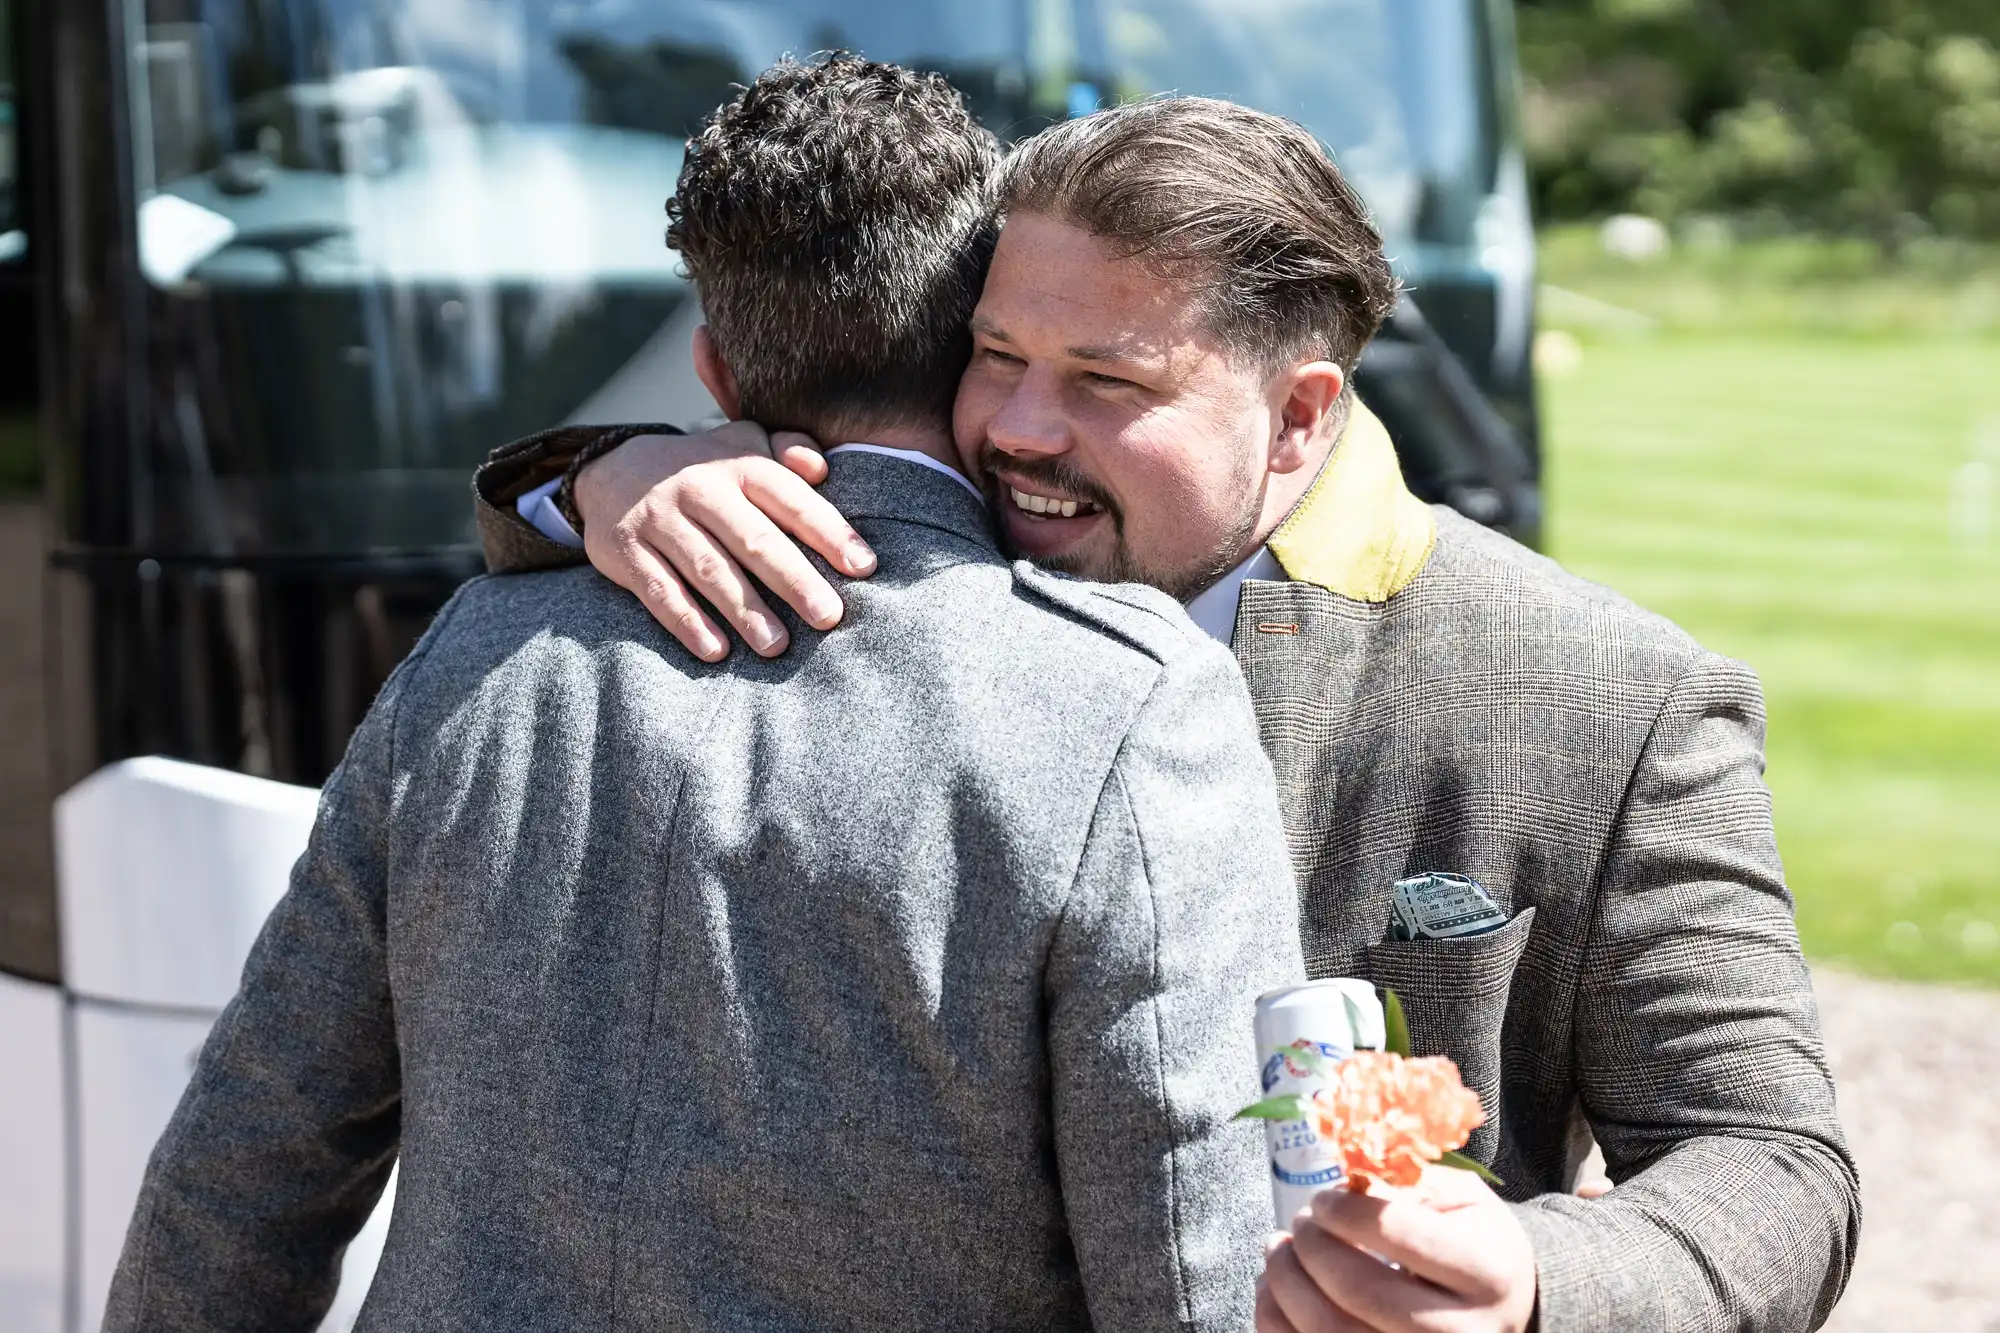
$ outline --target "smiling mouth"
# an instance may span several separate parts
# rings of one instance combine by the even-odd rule
[[[1008,483],[1006,488],[1009,499],[1015,510],[1032,520],[1089,517],[1104,512],[1100,506],[1091,501],[1033,492]]]

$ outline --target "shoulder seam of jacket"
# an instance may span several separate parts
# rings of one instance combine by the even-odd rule
[[[1042,584],[1023,576],[1016,561],[1014,565],[1014,577],[1017,584],[1029,590],[1042,602],[1110,638],[1116,639],[1162,667],[1178,659],[1188,651],[1198,649],[1203,638],[1186,630],[1161,611],[1137,601],[1126,601],[1084,581],[1073,581],[1080,595],[1074,599],[1058,595]],[[1102,600],[1148,617],[1175,639],[1171,647],[1150,641],[1089,608],[1087,600]],[[1047,572],[1031,566],[1036,574],[1046,576]],[[1059,586],[1072,586],[1072,581],[1061,580]]]
[[[390,681],[404,675],[410,678],[405,682],[398,682],[398,691],[392,703],[388,726],[389,753],[388,766],[393,776],[400,737],[400,717],[407,687],[414,685],[434,646],[458,612],[465,596],[474,587],[497,576],[481,573],[462,583],[452,594],[410,654],[391,672]]]

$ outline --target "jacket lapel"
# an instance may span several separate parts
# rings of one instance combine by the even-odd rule
[[[1365,796],[1353,728],[1355,698],[1390,600],[1419,578],[1436,542],[1435,516],[1405,487],[1392,443],[1378,420],[1357,401],[1348,428],[1312,489],[1268,543],[1291,581],[1245,581],[1231,644],[1248,685],[1263,742],[1277,780],[1290,854],[1303,889],[1301,932],[1313,975],[1348,973],[1359,963],[1353,948],[1387,920],[1388,884],[1353,884],[1351,845]]]
[[[1378,607],[1331,597],[1322,589],[1308,583],[1247,581],[1243,586],[1232,645],[1250,693],[1262,741],[1276,776],[1295,870],[1308,883],[1316,876],[1339,830],[1340,786],[1339,756]]]
[[[1357,399],[1344,434],[1310,491],[1267,543],[1291,582],[1245,581],[1231,642],[1265,726],[1267,745],[1276,736],[1295,743],[1330,744],[1341,732],[1366,651],[1368,638],[1384,604],[1419,577],[1437,540],[1435,516],[1405,486],[1390,437],[1378,419]]]

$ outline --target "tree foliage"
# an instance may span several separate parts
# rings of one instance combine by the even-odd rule
[[[1559,219],[1633,210],[1668,218],[1720,213],[1756,226],[1864,234],[1890,245],[1924,234],[2000,237],[2000,0],[1520,0],[1518,15],[1524,78],[1524,119],[1542,217]]]

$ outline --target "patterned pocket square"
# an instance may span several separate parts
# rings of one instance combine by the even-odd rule
[[[1498,929],[1508,921],[1507,912],[1496,904],[1481,884],[1470,876],[1446,872],[1425,872],[1399,880],[1393,886],[1392,918],[1389,935],[1393,940],[1448,939],[1487,933]]]

